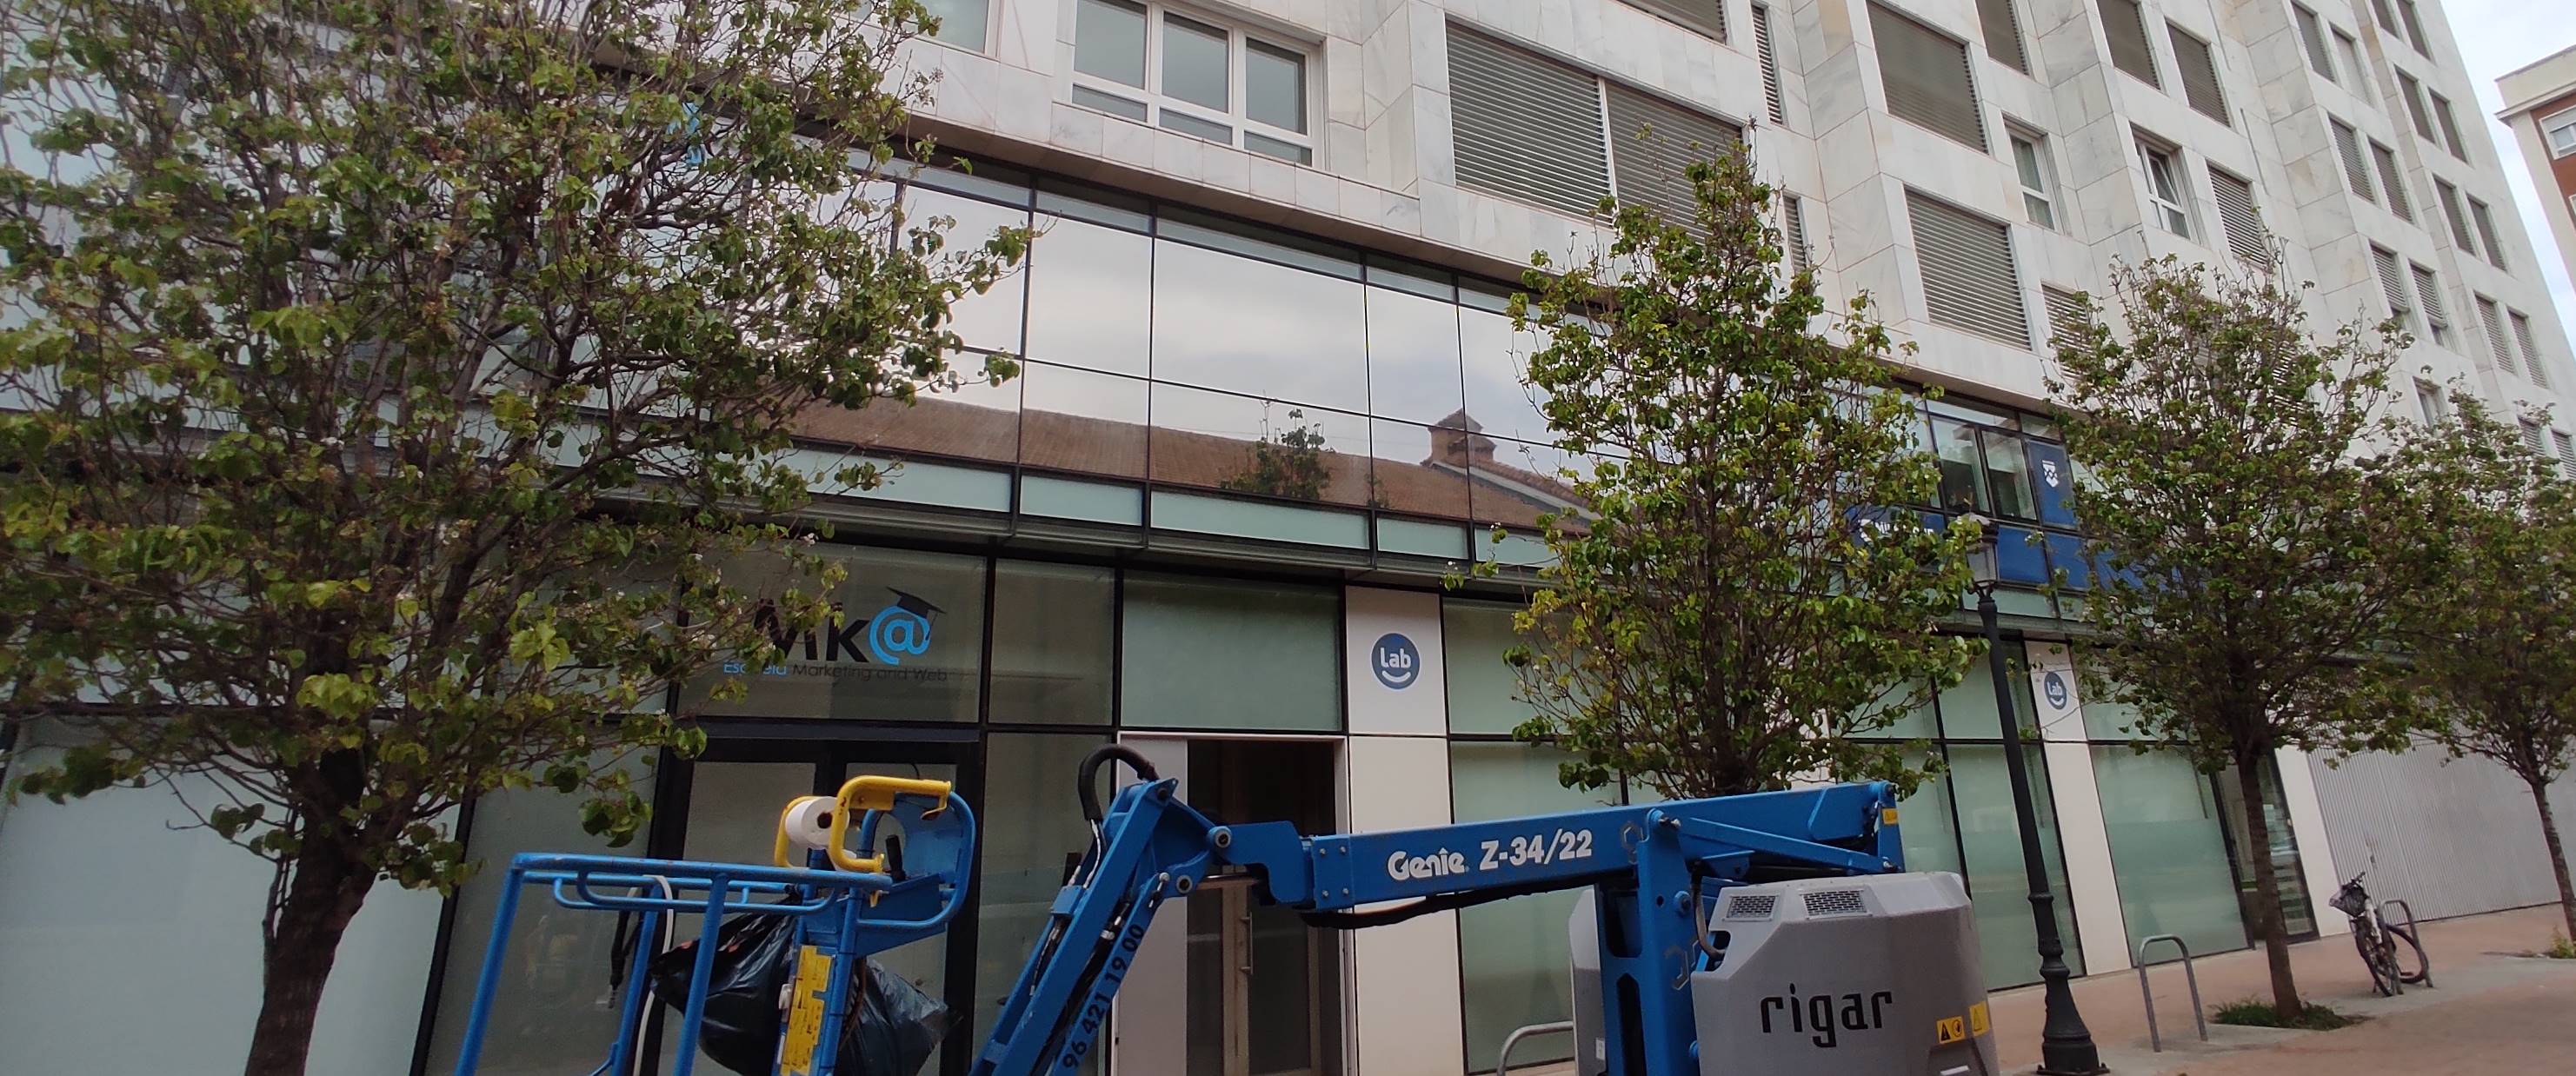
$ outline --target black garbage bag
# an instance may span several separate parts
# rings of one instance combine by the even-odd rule
[[[745,914],[734,916],[720,926],[700,1024],[699,1051],[731,1071],[747,1076],[771,1076],[782,1030],[781,997],[794,969],[794,928],[789,916]],[[655,994],[676,1013],[684,1013],[698,942],[694,938],[654,955],[647,967]]]
[[[699,1052],[741,1076],[771,1076],[783,1030],[782,998],[795,969],[794,930],[789,916],[739,915],[720,926],[701,1024]],[[835,1076],[915,1076],[945,1036],[953,1019],[947,1006],[874,961],[866,961],[859,1006],[845,1026],[835,1055]],[[655,991],[674,1012],[684,1012],[697,943],[693,939],[654,956],[647,966]]]

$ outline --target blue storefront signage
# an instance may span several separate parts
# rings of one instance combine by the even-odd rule
[[[2074,526],[2075,520],[2070,502],[2073,483],[2071,463],[2063,446],[2036,441],[2025,441],[2032,470],[2039,519],[2044,523],[2068,527]]]
[[[1390,690],[1403,690],[1419,680],[1422,659],[1415,644],[1402,633],[1388,633],[1381,636],[1371,647],[1370,664],[1376,679]]]
[[[2054,669],[2044,672],[2042,680],[2042,689],[2044,697],[2052,709],[2064,710],[2071,700],[2071,691],[2063,675]]]

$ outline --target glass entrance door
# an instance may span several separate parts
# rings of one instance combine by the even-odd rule
[[[979,790],[967,787],[975,755],[972,741],[872,743],[715,739],[695,762],[667,762],[657,801],[652,856],[757,863],[770,863],[778,813],[793,796],[833,794],[851,776],[876,775],[951,781],[972,802]],[[871,957],[950,1006],[955,1031],[922,1072],[961,1076],[972,1053],[962,1038],[972,1025],[972,965],[975,911],[963,909],[949,931]],[[696,916],[678,916],[675,923],[679,938],[693,937],[699,928]],[[701,1056],[698,1072],[726,1071]],[[672,1068],[666,1050],[661,1070]]]
[[[1339,939],[1335,932],[1309,927],[1292,911],[1257,900],[1248,875],[1217,875],[1187,901],[1187,1076],[1338,1076],[1341,1070]],[[1211,740],[1190,744],[1189,783],[1191,803],[1220,823],[1288,820],[1309,834],[1336,831],[1336,754],[1330,742]]]

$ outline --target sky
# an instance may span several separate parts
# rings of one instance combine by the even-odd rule
[[[2576,43],[2576,4],[2566,0],[2440,0],[2479,102],[2478,110],[2501,159],[2520,216],[2557,305],[2561,325],[2576,327],[2576,294],[2542,212],[2542,205],[2516,138],[2494,115],[2503,105],[2495,86],[2496,78]]]

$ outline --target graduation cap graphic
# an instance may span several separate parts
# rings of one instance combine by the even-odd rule
[[[944,612],[942,608],[924,598],[898,588],[888,587],[889,592],[897,597],[893,607],[927,619]]]

